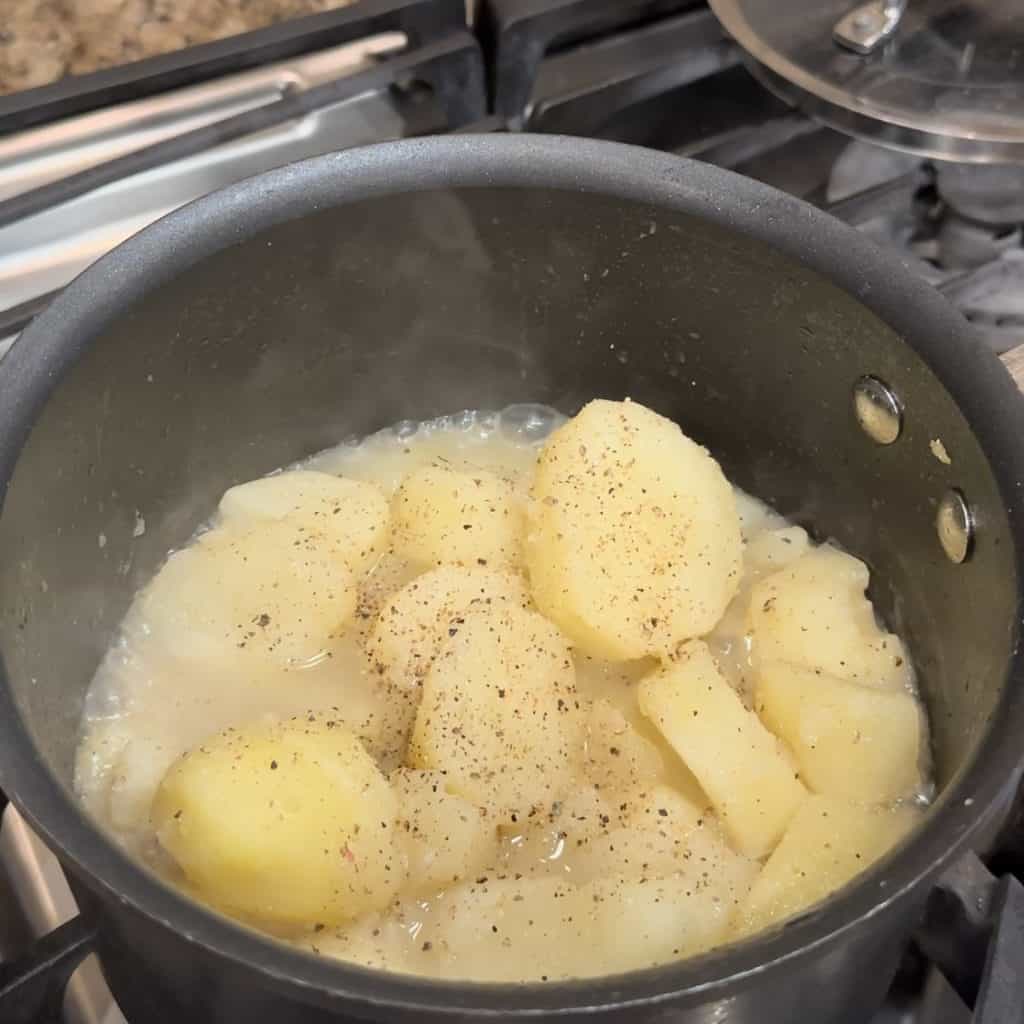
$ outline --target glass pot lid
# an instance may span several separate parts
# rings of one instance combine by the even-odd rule
[[[940,159],[979,163],[1024,163],[1024,0],[713,0],[709,4],[724,27],[752,59],[752,70],[776,93],[813,116],[842,131],[886,145]]]

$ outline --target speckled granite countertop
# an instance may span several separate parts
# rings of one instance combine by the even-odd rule
[[[80,74],[133,61],[273,24],[286,19],[348,5],[354,0],[0,0],[0,94],[48,84],[67,75]]]

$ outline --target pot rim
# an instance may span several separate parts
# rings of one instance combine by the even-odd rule
[[[318,157],[256,176],[197,200],[144,229],[84,271],[26,330],[4,359],[4,402],[0,404],[0,487],[5,489],[37,414],[62,377],[97,334],[132,302],[214,251],[247,238],[277,223],[382,194],[450,188],[505,187],[597,192],[627,202],[647,203],[691,214],[772,246],[847,291],[906,341],[942,381],[975,433],[999,485],[1015,542],[1013,560],[1018,581],[1024,578],[1024,445],[1024,405],[1000,361],[979,343],[958,313],[893,255],[880,250],[854,229],[795,198],[729,171],[648,149],[555,135],[451,135],[393,142]],[[999,707],[977,756],[950,783],[924,822],[900,848],[823,906],[776,930],[698,957],[623,975],[528,986],[435,981],[361,968],[289,947],[195,904],[135,862],[88,820],[73,796],[40,760],[4,675],[0,682],[0,778],[7,793],[64,863],[91,887],[192,943],[260,977],[273,988],[303,988],[302,998],[313,1004],[421,1013],[532,1016],[546,1012],[588,1012],[669,1001],[700,1002],[729,995],[765,975],[832,947],[867,920],[908,912],[911,892],[936,875],[1008,801],[1024,767],[1019,737],[1024,734],[1024,654],[1015,646]]]

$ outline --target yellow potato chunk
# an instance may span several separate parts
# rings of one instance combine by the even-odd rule
[[[222,523],[250,526],[256,523],[287,520],[325,538],[331,549],[358,574],[367,571],[385,550],[388,539],[390,514],[387,501],[381,492],[371,484],[316,471],[292,470],[238,485],[225,492],[218,506]]]
[[[312,714],[282,722],[262,722],[218,734],[183,756],[169,769],[154,798],[151,815],[159,842],[203,896],[228,910],[275,924],[343,921],[388,904],[401,882],[401,860],[395,848],[394,835],[398,805],[389,785],[359,742],[339,721]]]
[[[315,929],[300,942],[303,947],[320,956],[331,957],[373,968],[400,973],[418,973],[431,961],[422,954],[420,945],[413,945],[404,921],[388,913],[373,912],[331,930]]]
[[[393,539],[396,552],[420,565],[452,564],[498,568],[515,566],[520,559],[524,520],[522,502],[508,482],[487,471],[460,472],[439,467],[425,467],[413,472],[403,481],[392,501],[394,529]]]
[[[504,818],[549,805],[567,791],[575,781],[583,743],[583,714],[576,691],[574,670],[569,647],[557,630],[539,614],[508,604],[467,614],[464,622],[449,629],[451,635],[426,677],[408,754],[408,763],[414,767],[446,771],[451,790]]]
[[[893,809],[864,807],[830,797],[815,795],[806,800],[794,816],[784,836],[754,882],[747,900],[741,907],[735,920],[736,935],[748,935],[812,906],[843,886],[884,854],[909,832],[919,818],[919,813],[907,807]]]
[[[748,857],[761,857],[770,851],[781,836],[794,812],[806,795],[790,757],[754,713],[748,710],[720,672],[706,645],[697,640],[682,646],[675,661],[641,681],[638,697],[641,708],[699,781],[737,850]]]
[[[748,615],[754,660],[787,662],[867,685],[897,689],[908,686],[913,677],[908,657],[899,637],[880,629],[865,593],[869,580],[868,568],[857,559],[833,547],[823,546],[813,549],[781,571],[762,580],[753,588]]]
[[[797,526],[759,528],[746,542],[744,549],[744,571],[739,590],[728,606],[713,631],[704,638],[708,644],[722,672],[734,687],[745,697],[749,695],[751,688],[751,668],[748,638],[748,616],[752,589],[757,580],[768,574],[776,572],[803,555],[809,549],[809,540],[805,531]]]
[[[703,864],[692,865],[688,869],[663,878],[624,879],[616,876],[598,879],[580,887],[583,902],[589,899],[594,906],[594,923],[600,942],[600,969],[586,972],[590,974],[605,974],[638,969],[692,956],[714,947],[726,939],[730,920],[737,899],[745,895],[745,889],[733,888],[733,880],[724,880],[709,872],[705,876]]]
[[[397,843],[406,856],[408,885],[419,890],[440,889],[479,871],[497,860],[498,840],[496,823],[490,820],[485,808],[473,804],[451,791],[443,773],[401,769],[392,775],[390,780],[399,801]]]
[[[479,567],[443,566],[418,576],[382,603],[379,616],[367,644],[367,653],[373,668],[379,675],[387,676],[395,685],[410,689],[421,685],[455,622],[471,611],[485,609],[502,602],[510,602],[521,607],[529,606],[529,598],[522,578],[511,572]]]
[[[532,491],[526,558],[535,603],[584,653],[617,661],[671,653],[681,641],[710,631],[737,590],[740,575],[741,543],[735,497],[718,464],[672,422],[633,402],[594,401],[550,436],[540,455]]]
[[[527,817],[502,829],[503,847],[499,866],[503,875],[518,876],[573,875],[577,864],[576,853],[591,840],[617,826],[621,816],[617,809],[596,787],[583,786],[569,793],[542,813]]]
[[[442,950],[434,968],[445,978],[516,982],[595,976],[643,968],[694,954],[716,945],[726,936],[734,904],[712,876],[702,880],[698,869],[661,878],[629,878],[616,875],[580,884],[561,878],[483,878],[457,887],[446,895],[436,929],[422,931],[434,947]]]
[[[815,792],[865,803],[886,803],[911,796],[922,784],[920,766],[922,731],[921,713],[913,696],[904,690],[881,690],[777,662],[762,664],[757,671],[756,707],[767,727],[785,741],[794,754],[804,781]]]
[[[357,590],[352,571],[334,555],[329,538],[284,520],[243,528],[221,527],[201,536],[197,542],[172,554],[139,598],[138,613],[150,633],[175,654],[214,665],[236,666],[264,662],[287,666],[301,665],[323,657],[332,637],[351,619],[357,603]]]
[[[679,872],[691,873],[694,878],[711,879],[725,901],[735,907],[746,895],[759,867],[757,862],[733,852],[725,841],[711,815],[688,826],[681,826],[669,817],[660,826],[645,820],[641,826],[614,828],[588,840],[572,856],[572,878],[580,882],[618,875],[632,879],[666,877]],[[661,807],[654,814],[669,808]]]
[[[606,792],[623,792],[638,787],[651,787],[664,772],[664,761],[658,748],[632,725],[619,709],[606,700],[600,699],[593,703],[587,715],[585,741],[585,771],[588,779]]]
[[[655,784],[630,802],[623,821],[630,828],[668,831],[676,835],[685,835],[699,828],[713,828],[714,824],[711,809],[705,797],[697,802],[672,786],[664,784]]]

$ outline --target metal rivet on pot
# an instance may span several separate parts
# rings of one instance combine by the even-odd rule
[[[939,504],[936,517],[936,528],[940,542],[945,553],[952,563],[961,564],[969,557],[973,545],[974,531],[974,518],[966,499],[960,491],[951,488],[943,497]]]
[[[903,413],[901,403],[893,390],[881,380],[872,376],[863,376],[856,381],[853,391],[855,414],[860,425],[866,434],[878,444],[889,445],[896,441],[901,434]]]

